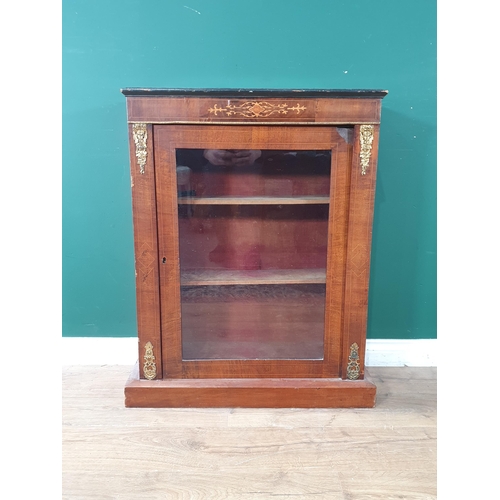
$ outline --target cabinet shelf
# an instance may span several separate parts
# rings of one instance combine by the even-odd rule
[[[326,284],[326,269],[273,269],[271,270],[208,270],[186,271],[181,272],[181,286],[226,285],[249,285],[272,284]]]
[[[224,196],[222,197],[202,197],[198,198],[192,197],[178,198],[178,204],[183,205],[316,205],[329,204],[329,196],[307,196],[285,197],[261,196],[242,197],[234,196]]]

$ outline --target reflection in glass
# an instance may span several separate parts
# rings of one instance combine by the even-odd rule
[[[181,314],[183,359],[323,359],[326,265],[331,159],[330,151],[274,151],[177,149],[177,173],[181,282]]]

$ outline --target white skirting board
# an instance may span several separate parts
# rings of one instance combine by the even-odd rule
[[[62,337],[62,365],[134,365],[138,358],[138,341],[137,337],[127,338],[87,337]],[[395,339],[368,339],[367,343],[366,356],[366,366],[407,366],[422,367],[437,366],[437,339],[429,339],[401,340]]]

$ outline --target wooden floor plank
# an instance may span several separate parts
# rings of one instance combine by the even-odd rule
[[[372,409],[176,409],[145,409],[124,407],[123,389],[132,366],[72,366],[63,368],[63,498],[69,500],[144,499],[253,499],[282,498],[358,500],[432,500],[436,497],[436,368],[368,368],[369,375],[378,388],[377,405]]]

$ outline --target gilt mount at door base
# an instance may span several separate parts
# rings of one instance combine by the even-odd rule
[[[353,343],[350,348],[349,360],[347,367],[347,378],[350,380],[356,380],[360,377],[359,347],[357,343]]]
[[[145,346],[144,363],[143,372],[144,370],[144,375],[147,380],[152,380],[156,378],[157,372],[155,360],[155,357],[153,353],[153,346],[150,341]]]

